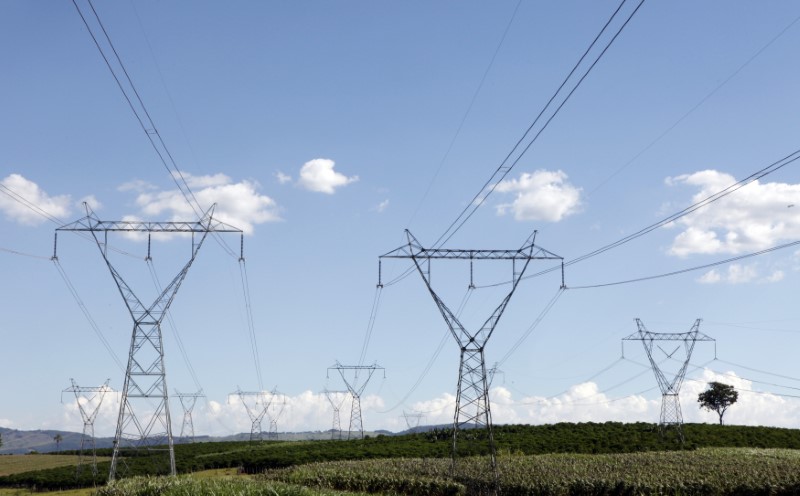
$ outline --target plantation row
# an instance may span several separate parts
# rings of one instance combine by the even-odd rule
[[[562,496],[643,495],[800,495],[800,452],[792,450],[733,448],[704,448],[689,452],[656,452],[592,455],[558,454],[526,456],[502,456],[498,458],[499,486],[504,496],[540,495]],[[486,457],[458,460],[455,474],[451,476],[451,461],[446,459],[406,459],[328,462],[272,471],[263,476],[264,481],[281,481],[293,484],[342,490],[427,496],[474,495],[487,494],[495,484]]]
[[[800,430],[759,427],[727,426],[704,424],[684,425],[687,443],[683,446],[673,438],[662,439],[654,425],[642,423],[626,424],[609,422],[576,424],[566,423],[540,426],[512,425],[495,427],[495,436],[498,452],[502,454],[529,455],[556,453],[606,454],[674,450],[691,450],[704,447],[800,448]],[[400,436],[380,436],[363,440],[275,442],[251,443],[241,442],[201,443],[174,446],[178,473],[223,468],[236,468],[245,473],[256,474],[272,469],[292,467],[316,462],[397,458],[437,458],[446,459],[450,456],[452,432],[449,428],[422,433]],[[98,478],[94,480],[89,469],[83,471],[77,480],[74,467],[65,467],[21,473],[0,477],[0,487],[22,487],[44,489],[87,487],[105,483],[109,467],[109,462],[98,463]],[[486,454],[486,445],[482,431],[463,431],[459,439],[459,456]],[[151,461],[146,457],[126,456],[121,466],[123,477],[155,473]],[[111,450],[98,450],[98,456],[111,456]]]

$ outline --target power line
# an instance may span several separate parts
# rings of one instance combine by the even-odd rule
[[[435,248],[447,242],[464,224],[485,201],[500,183],[517,164],[563,107],[618,37],[645,1],[640,0],[605,46],[544,123],[512,161],[513,156],[568,83],[627,1],[623,0],[617,8],[555,92],[517,142],[477,193],[434,244]]]
[[[409,220],[408,224],[410,225],[416,217],[422,205],[426,199],[444,164],[447,160],[460,133],[464,125],[491,70],[508,34],[522,2],[522,0],[518,0],[516,5],[487,67],[484,72],[478,85],[473,94],[469,104],[446,150],[417,207]]]
[[[91,0],[86,0],[89,6],[108,46],[113,54],[114,59],[122,72],[129,87],[127,91],[120,77],[112,65],[110,58],[106,53],[89,22],[83,13],[76,0],[72,0],[73,4],[87,29],[95,45],[117,84],[135,117],[151,145],[186,201],[197,217],[201,219],[203,209],[197,200],[155,125],[150,114],[129,74]],[[139,110],[134,102],[135,99],[138,104]],[[129,94],[129,89],[135,98]]]
[[[770,248],[734,257],[711,263],[679,270],[661,274],[620,281],[591,285],[569,287],[569,289],[589,289],[619,285],[645,281],[667,277],[726,264],[744,259],[761,255],[798,245],[800,241],[794,241]]]

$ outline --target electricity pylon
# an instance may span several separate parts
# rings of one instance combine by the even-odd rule
[[[268,435],[268,439],[277,440],[278,438],[278,433],[277,422],[285,409],[287,402],[286,396],[275,389],[270,394],[271,397],[269,405],[267,409],[267,414],[270,424]]]
[[[641,320],[636,317],[638,331],[623,339],[623,341],[641,341],[645,350],[662,394],[662,401],[659,428],[660,433],[664,436],[672,428],[682,444],[684,440],[682,428],[683,420],[680,405],[679,394],[696,342],[701,341],[710,341],[715,343],[715,356],[716,354],[716,340],[698,331],[702,319],[697,319],[689,331],[684,333],[656,333],[647,330]],[[682,343],[684,352],[682,356],[681,366],[675,373],[665,372],[656,360],[653,354],[655,346],[664,356],[662,360],[671,359],[678,359],[673,356],[681,349],[681,344],[671,351],[664,350],[657,342],[665,342]]]
[[[109,378],[102,386],[96,387],[81,387],[71,378],[71,387],[67,388],[62,391],[62,398],[64,392],[73,392],[84,424],[81,440],[78,465],[76,471],[76,478],[80,475],[84,462],[84,452],[87,447],[91,446],[92,459],[91,464],[93,477],[97,476],[96,445],[94,435],[94,422],[97,416],[105,394],[114,390],[108,387],[110,380]]]
[[[409,433],[415,433],[418,429],[422,418],[424,418],[424,414],[420,413],[408,413],[404,411],[402,416],[405,420],[408,427]]]
[[[361,404],[361,395],[376,370],[384,370],[384,378],[385,376],[385,369],[377,364],[367,365],[343,365],[337,361],[328,370],[334,369],[338,371],[348,390],[352,398],[352,404],[349,428],[348,431],[348,439],[350,439],[355,428],[359,434],[359,438],[364,439],[364,434]],[[353,379],[348,380],[345,371],[353,371]],[[361,384],[359,376],[361,372],[366,372],[366,377]]]
[[[485,428],[488,434],[491,467],[497,480],[496,454],[493,437],[487,373],[484,350],[531,260],[561,260],[562,282],[563,288],[563,258],[535,245],[535,230],[520,249],[512,250],[475,250],[432,248],[424,248],[410,232],[405,230],[408,243],[379,257],[379,261],[385,258],[410,259],[419,273],[460,349],[460,362],[452,446],[453,468],[457,457],[457,443],[459,431],[465,428]],[[430,267],[433,259],[470,260],[470,288],[474,288],[472,267],[474,261],[497,260],[508,260],[512,262],[512,278],[510,290],[482,326],[476,330],[467,330],[453,311],[444,303],[431,284]]]
[[[206,398],[205,394],[201,390],[195,393],[182,393],[175,389],[175,395],[179,398],[183,411],[183,420],[181,430],[180,437],[184,442],[195,443],[195,437],[192,414],[197,401],[200,398]]]
[[[266,413],[274,396],[264,391],[257,391],[247,392],[237,388],[237,391],[229,394],[229,398],[233,395],[237,395],[242,403],[251,421],[250,441],[263,441],[263,436],[262,421]],[[249,398],[253,398],[253,401],[248,401]]]
[[[340,412],[341,408],[348,396],[350,396],[350,391],[333,391],[325,389],[324,393],[332,407],[333,411],[333,421],[331,433],[331,439],[342,439],[342,433],[340,417]]]
[[[223,223],[213,218],[214,204],[199,221],[173,222],[101,221],[84,202],[87,214],[84,218],[56,229],[53,259],[57,259],[57,236],[60,231],[89,232],[94,239],[133,320],[133,329],[115,436],[109,475],[109,481],[115,478],[121,454],[128,450],[145,450],[152,456],[154,473],[159,474],[166,472],[172,475],[176,473],[161,324],[199,250],[209,233],[234,232],[243,235],[241,230]],[[146,259],[150,259],[150,237],[152,233],[182,233],[191,234],[192,245],[190,259],[151,305],[147,305],[138,298],[109,259],[108,252],[108,232],[146,233],[148,237],[148,251]]]

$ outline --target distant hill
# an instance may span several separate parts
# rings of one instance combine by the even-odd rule
[[[0,434],[2,438],[2,447],[0,447],[0,454],[24,454],[32,452],[47,453],[80,449],[81,433],[55,430],[35,430],[27,431],[4,428],[0,427]],[[278,440],[295,441],[332,439],[332,431],[322,431],[290,432],[278,434]],[[228,436],[196,436],[194,441],[201,442],[247,441],[251,438],[249,433],[239,433]],[[113,437],[96,437],[95,442],[97,448],[111,448],[113,444]],[[397,434],[384,430],[379,430],[372,432],[365,432],[365,436],[387,435],[392,436]],[[187,442],[176,435],[174,441],[177,445]],[[53,438],[58,434],[62,435],[62,440],[58,446]],[[343,439],[347,439],[347,432],[343,432]],[[264,432],[263,439],[268,439],[268,435]],[[421,426],[420,431],[424,430]]]

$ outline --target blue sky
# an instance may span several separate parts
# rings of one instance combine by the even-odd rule
[[[170,152],[202,204],[217,202],[219,217],[246,230],[244,245],[263,386],[288,395],[281,430],[328,429],[333,414],[321,390],[344,388],[327,366],[359,362],[376,291],[378,256],[405,243],[405,229],[430,246],[475,197],[615,9],[617,2],[216,2],[98,2],[94,4]],[[798,149],[800,8],[793,2],[647,2],[526,154],[447,245],[454,248],[515,248],[536,228],[538,245],[571,260],[647,227]],[[699,266],[795,241],[800,237],[800,175],[795,162],[713,204],[609,252],[566,268],[567,290],[513,353],[507,355],[560,288],[556,273],[523,281],[487,348],[487,362],[503,361],[492,392],[495,421],[532,423],[591,420],[657,420],[660,397],[642,349],[628,344],[620,361],[620,339],[634,332],[636,316],[656,332],[685,332],[701,317],[701,330],[717,339],[718,361],[690,370],[684,390],[684,416],[691,421],[716,421],[695,407],[696,394],[713,378],[733,383],[747,391],[725,417],[734,423],[800,426],[796,357],[800,328],[795,305],[800,254],[796,247],[680,275],[612,287],[576,289]],[[80,430],[78,411],[59,395],[73,377],[79,384],[121,387],[124,375],[87,321],[50,259],[55,227],[82,217],[81,201],[89,201],[101,219],[173,220],[193,215],[141,129],[71,2],[8,2],[0,8],[0,140],[0,253],[2,336],[0,426]],[[387,368],[365,389],[364,414],[366,428],[404,429],[403,411],[425,412],[427,423],[451,421],[459,353],[420,278],[414,274],[383,290],[364,361]],[[208,398],[194,413],[198,432],[224,434],[248,430],[250,421],[229,392],[258,389],[237,260],[212,241],[204,245],[171,310],[187,358]],[[95,246],[76,236],[59,237],[59,260],[103,336],[124,362],[129,344],[131,321]],[[136,256],[116,259],[144,300],[154,296],[143,242],[115,236],[113,243]],[[169,388],[189,392],[196,387],[171,325],[164,326]],[[456,309],[468,284],[469,265],[434,264],[436,290]],[[162,285],[171,279],[189,248],[187,239],[153,242],[154,264]],[[501,295],[502,288],[475,291],[464,311],[465,322],[481,323]],[[510,269],[500,263],[476,266],[477,286],[505,281]],[[98,433],[113,430],[115,407],[111,400],[98,421]],[[713,347],[699,343],[691,363],[699,366],[714,359]],[[405,271],[404,262],[392,261],[383,266],[384,281]],[[59,220],[53,223],[13,198],[16,193]],[[173,403],[173,415],[179,427],[181,405]]]

